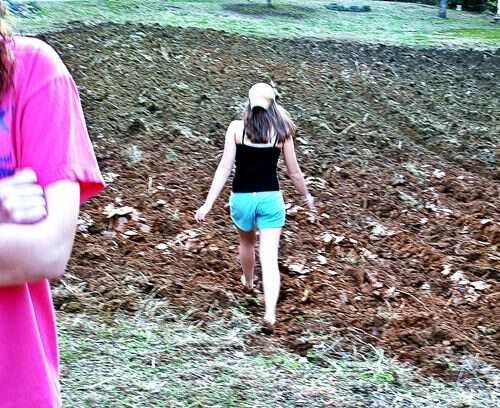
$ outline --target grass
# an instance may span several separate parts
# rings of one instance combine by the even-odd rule
[[[289,38],[308,37],[327,39],[351,40],[420,46],[436,46],[445,45],[466,47],[495,48],[500,47],[500,26],[491,24],[486,18],[474,14],[449,10],[447,20],[437,18],[437,8],[415,4],[365,0],[371,7],[373,12],[365,13],[332,12],[324,7],[330,1],[322,0],[310,0],[306,2],[299,0],[276,1],[272,9],[266,8],[264,0],[226,0],[172,1],[90,0],[63,2],[57,1],[39,2],[40,12],[27,17],[19,17],[16,21],[18,30],[22,32],[37,32],[60,28],[69,22],[77,20],[89,23],[116,22],[123,23],[127,21],[148,24],[156,23],[175,26],[207,28],[255,36]]]
[[[410,367],[399,364],[376,349],[367,355],[358,352],[340,353],[335,350],[336,339],[325,336],[313,338],[316,345],[305,357],[291,353],[268,342],[266,353],[250,347],[248,337],[258,335],[258,328],[241,312],[233,311],[232,320],[207,322],[204,326],[194,324],[175,313],[167,305],[156,302],[135,316],[120,315],[106,322],[95,317],[59,313],[59,326],[62,366],[62,384],[64,405],[72,408],[89,407],[232,407],[245,408],[274,407],[333,407],[337,408],[374,407],[495,407],[500,403],[500,390],[495,382],[500,380],[500,371],[480,364],[476,370],[476,377],[450,384],[420,376]]]
[[[470,28],[472,29],[455,29],[442,32],[441,35],[448,35],[454,37],[465,38],[490,40],[500,42],[500,29],[476,29]]]

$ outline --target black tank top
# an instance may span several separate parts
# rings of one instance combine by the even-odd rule
[[[263,192],[266,191],[279,191],[280,189],[277,173],[277,164],[281,153],[281,149],[276,147],[277,137],[273,146],[267,147],[257,147],[244,144],[245,136],[245,131],[244,129],[241,144],[236,144],[236,170],[233,182],[233,192],[238,193]]]

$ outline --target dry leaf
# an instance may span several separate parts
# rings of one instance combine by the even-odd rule
[[[397,234],[397,232],[391,230],[381,224],[376,222],[373,222],[369,224],[372,228],[372,229],[371,233],[372,237],[384,237],[391,236]]]
[[[485,225],[488,224],[493,223],[493,220],[491,219],[483,219],[480,221],[481,225]]]
[[[444,177],[445,177],[446,173],[440,170],[436,169],[433,173],[432,176],[436,178],[440,179]]]
[[[328,261],[326,257],[322,255],[318,255],[317,258],[317,259],[321,265],[324,265],[328,263]]]
[[[128,206],[119,207],[115,207],[114,204],[110,204],[105,207],[103,213],[108,217],[106,218],[111,218],[115,216],[120,216],[131,215],[133,219],[138,219],[140,212],[135,209],[135,208]]]
[[[79,217],[77,221],[77,228],[79,232],[88,232],[88,228],[95,224],[94,220],[88,214],[82,213]]]
[[[306,183],[307,185],[315,188],[316,189],[326,189],[328,186],[328,182],[325,180],[321,178],[317,177],[307,177],[306,179]]]
[[[338,244],[343,241],[345,237],[343,236],[338,236],[334,234],[329,232],[324,232],[326,233],[321,234],[321,239],[322,237],[323,242],[327,243],[327,244],[332,242],[333,240],[335,244]]]
[[[451,265],[447,264],[445,264],[442,271],[440,272],[445,276],[446,276],[450,274],[451,272],[451,267],[452,269]]]
[[[298,211],[303,209],[303,207],[299,206],[294,206],[289,209],[287,209],[287,215],[292,217],[296,215],[298,212]]]
[[[139,226],[138,226],[140,231],[146,234],[150,233],[151,231],[151,227],[149,225],[143,224],[139,224]]]
[[[299,263],[293,263],[289,265],[288,264],[288,269],[293,272],[299,273],[303,273],[302,272],[304,268],[304,265]]]
[[[388,298],[392,298],[396,297],[397,293],[396,287],[391,287],[385,291],[385,297]]]
[[[106,172],[108,173],[103,173],[103,178],[105,182],[105,183],[110,184],[114,182],[119,176],[118,174],[111,172]]]
[[[452,276],[451,274],[450,279],[455,282],[457,282],[463,278],[464,276],[462,271],[457,271]]]
[[[488,289],[492,286],[482,281],[475,281],[470,283],[471,286],[475,288],[473,289],[479,290],[479,291]]]
[[[308,288],[305,289],[302,299],[301,300],[302,304],[303,303],[307,302],[309,298],[310,292]]]
[[[366,258],[369,259],[373,259],[371,260],[378,258],[378,255],[374,254],[367,249],[366,248],[362,248],[361,251],[362,255]]]

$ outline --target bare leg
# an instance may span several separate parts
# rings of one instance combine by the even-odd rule
[[[278,264],[278,254],[281,231],[280,227],[272,229],[264,229],[260,230],[260,260],[262,269],[264,293],[265,305],[265,314],[264,319],[267,324],[273,325],[276,320],[276,310],[280,289],[280,274]]]
[[[243,231],[239,230],[239,239],[240,243],[239,250],[239,257],[243,272],[244,281],[243,284],[249,289],[253,289],[254,280],[255,258],[255,249],[256,235],[255,230],[248,232]]]

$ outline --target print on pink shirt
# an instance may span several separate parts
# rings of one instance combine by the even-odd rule
[[[11,176],[15,173],[14,164],[13,158],[11,153],[4,155],[0,155],[0,179],[6,177]]]
[[[7,130],[8,132],[9,128],[6,122],[5,123],[5,118],[6,114],[10,111],[10,108],[6,108],[8,109],[0,109],[0,131]]]
[[[0,108],[0,179],[5,177],[12,176],[15,172],[15,164],[13,155],[11,151],[11,138],[9,122],[11,109],[10,106],[6,108]]]

